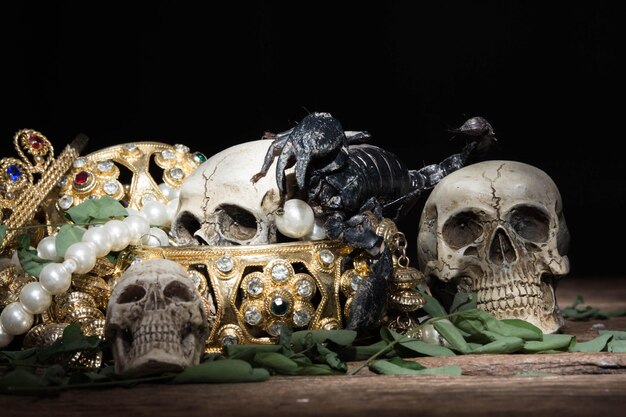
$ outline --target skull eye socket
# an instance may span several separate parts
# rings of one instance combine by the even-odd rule
[[[240,207],[232,205],[223,205],[219,207],[218,217],[218,221],[221,232],[223,236],[237,241],[242,241],[249,240],[255,237],[257,233],[257,221],[255,216],[248,211]]]
[[[443,227],[442,235],[445,242],[451,247],[457,249],[464,247],[473,242],[482,235],[483,229],[479,216],[473,212],[461,212],[447,220]]]
[[[517,206],[511,210],[509,217],[509,222],[515,231],[523,238],[532,242],[544,242],[548,240],[549,236],[549,223],[550,223],[548,214],[539,208],[530,206]]]
[[[189,212],[185,211],[179,215],[174,226],[174,233],[178,240],[190,241],[197,240],[195,234],[200,228],[200,222],[196,216]]]
[[[188,287],[180,282],[173,281],[166,286],[163,292],[164,296],[168,299],[174,301],[178,301],[187,302],[191,301],[195,298]]]
[[[124,304],[138,301],[144,298],[146,294],[146,290],[142,286],[136,285],[128,285],[123,291],[120,295],[117,300],[118,304]]]

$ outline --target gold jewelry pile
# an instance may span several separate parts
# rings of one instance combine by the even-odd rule
[[[63,329],[70,323],[79,323],[85,335],[103,335],[106,307],[113,288],[126,268],[134,262],[156,258],[170,259],[184,266],[203,298],[212,328],[206,343],[206,352],[220,352],[225,345],[250,343],[273,344],[282,324],[297,329],[338,329],[343,327],[357,286],[368,274],[368,258],[362,254],[353,262],[354,268],[342,271],[342,261],[352,249],[339,241],[317,241],[284,243],[271,245],[222,247],[130,246],[121,252],[114,262],[105,257],[98,258],[95,268],[85,274],[73,274],[69,292],[55,296],[49,310],[35,316],[34,326],[23,336],[22,347],[45,346],[62,336]],[[80,144],[68,146],[55,160],[50,142],[41,134],[32,130],[22,130],[15,135],[15,146],[21,159],[7,158],[0,160],[0,206],[3,223],[7,228],[0,247],[3,259],[0,264],[0,310],[18,299],[23,286],[38,279],[20,270],[10,259],[17,245],[15,238],[24,227],[41,226],[32,229],[30,244],[35,247],[41,239],[58,231],[64,218],[64,212],[86,200],[106,195],[122,202],[128,208],[138,210],[148,201],[168,202],[167,197],[152,176],[152,160],[162,171],[162,182],[172,189],[179,189],[182,183],[206,158],[202,153],[190,153],[188,146],[149,142],[138,142],[109,147],[85,156],[79,156]],[[397,327],[411,327],[406,313],[421,308],[425,302],[415,288],[422,280],[422,274],[407,265],[404,236],[388,218],[378,224],[378,233],[394,253],[394,273],[386,320]],[[102,354],[73,358],[81,365],[98,367],[101,363]],[[124,179],[123,171],[131,175]]]

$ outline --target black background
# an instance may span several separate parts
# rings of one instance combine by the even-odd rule
[[[328,111],[341,121],[345,130],[369,130],[374,136],[374,143],[398,154],[411,169],[436,162],[461,149],[448,130],[478,114],[490,120],[500,141],[491,158],[513,159],[535,165],[549,174],[560,188],[572,239],[569,254],[574,275],[618,275],[623,273],[625,188],[623,140],[623,72],[617,69],[623,46],[619,41],[620,16],[608,2],[507,2],[372,2],[371,7],[358,2],[351,6],[336,2],[249,4],[234,2],[204,2],[201,7],[177,2],[151,2],[140,5],[130,2],[70,2],[0,6],[2,58],[0,128],[2,155],[11,154],[11,137],[20,128],[34,128],[44,133],[59,149],[81,131],[91,137],[85,154],[110,145],[142,140],[185,144],[208,155],[237,143],[259,138],[265,130],[282,131],[313,111]],[[409,255],[414,259],[416,228],[426,193],[412,213],[400,223],[409,240]]]

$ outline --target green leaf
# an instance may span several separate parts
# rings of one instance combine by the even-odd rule
[[[459,352],[463,353],[467,353],[471,350],[459,329],[455,327],[452,323],[448,321],[438,320],[433,323],[434,328],[438,331],[441,336],[445,338],[448,343],[450,344],[450,348]]]
[[[600,352],[604,350],[607,346],[608,342],[612,340],[613,335],[609,334],[603,334],[589,341],[585,342],[578,342],[574,344],[572,348],[570,348],[569,352]]]
[[[357,335],[357,332],[352,330],[306,330],[294,332],[291,337],[291,342],[293,350],[297,352],[307,349],[316,344],[323,343],[329,341],[339,346],[350,346],[354,341]]]
[[[395,357],[393,358],[387,359],[388,361],[389,362],[408,369],[419,370],[426,369],[426,367],[417,362],[413,361],[408,361],[403,359],[399,357]]]
[[[497,339],[489,343],[483,345],[476,348],[471,351],[472,354],[501,354],[512,353],[520,351],[524,345],[524,340],[518,337],[504,336],[498,335]]]
[[[477,308],[477,298],[476,293],[469,293],[457,292],[454,297],[453,301],[450,308],[450,313],[464,311]]]
[[[334,375],[341,374],[341,372],[334,370],[329,366],[325,364],[309,364],[311,365],[299,366],[295,374],[301,376],[306,375],[311,376],[330,375]]]
[[[4,239],[4,238],[6,235],[7,230],[7,226],[3,224],[1,225],[0,226],[0,242],[1,244]]]
[[[626,353],[626,340],[613,340],[608,343],[608,352],[622,353]]]
[[[0,351],[0,363],[6,363],[13,366],[25,364],[30,365],[35,365],[37,358],[37,349],[33,348],[26,349],[17,351]]]
[[[349,346],[340,350],[339,355],[345,361],[351,361],[366,360],[384,350],[382,354],[381,352],[378,356],[388,357],[395,356],[397,353],[393,349],[393,347],[388,345],[384,340],[382,340],[372,344],[361,346]]]
[[[446,375],[461,376],[461,368],[455,365],[445,366],[418,370],[403,366],[383,359],[375,361],[368,367],[375,373],[389,375]]]
[[[613,336],[613,340],[626,340],[626,331],[606,330],[600,330],[599,333],[600,335],[609,334]]]
[[[442,317],[448,314],[441,304],[436,299],[426,292],[422,285],[418,285],[418,290],[425,298],[426,302],[422,309],[428,314],[432,317]]]
[[[258,352],[254,358],[254,363],[279,374],[288,375],[292,375],[296,374],[299,367],[298,363],[280,353],[274,352]]]
[[[0,377],[0,393],[16,393],[21,392],[28,393],[32,393],[36,392],[36,388],[40,385],[41,378],[31,370],[27,370],[23,368],[17,368],[6,373]]]
[[[523,325],[517,320],[512,320],[508,322],[499,320],[484,311],[475,309],[476,310],[467,310],[462,312],[458,315],[451,317],[451,320],[457,327],[473,336],[478,341],[488,341],[484,339],[485,331],[492,332],[499,335],[509,337],[517,337],[526,340],[542,340],[542,331],[529,323]],[[490,338],[491,342],[494,339]]]
[[[322,344],[318,343],[315,349],[325,363],[333,369],[343,372],[347,371],[347,364],[339,358],[338,354]]]
[[[80,242],[86,230],[81,227],[76,226],[68,224],[64,224],[60,229],[55,239],[56,248],[56,252],[58,256],[63,257],[68,247],[74,243]]]
[[[198,365],[188,367],[178,374],[172,379],[172,383],[177,384],[200,383],[220,383],[243,382],[256,382],[268,380],[270,375],[266,369],[258,368],[254,368],[246,361],[235,359],[223,359],[214,361],[205,362]]]
[[[523,351],[526,353],[546,353],[566,351],[570,350],[573,346],[575,342],[575,337],[571,335],[561,334],[545,334],[542,341],[529,341],[524,344]]]
[[[579,304],[583,304],[584,303],[584,299],[582,295],[577,295],[575,298],[571,307],[574,308],[576,308]]]
[[[26,248],[22,248],[18,250],[18,257],[21,265],[25,272],[38,278],[43,267],[53,261],[44,259],[38,257],[36,249]]]
[[[97,199],[88,199],[77,205],[67,210],[66,214],[74,223],[83,224],[88,224],[98,222],[104,222],[113,218],[118,218],[127,216],[128,214],[127,210],[122,206],[120,202],[113,198],[108,196],[102,196]]]
[[[230,359],[240,359],[252,363],[255,357],[258,353],[269,352],[278,352],[282,351],[282,347],[279,345],[261,345],[244,344],[240,345],[226,345],[226,356]]]

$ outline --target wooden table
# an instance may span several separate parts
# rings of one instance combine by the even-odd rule
[[[372,374],[366,368],[354,376],[292,377],[275,377],[260,383],[209,384],[203,385],[142,385],[132,388],[68,391],[55,398],[0,396],[0,416],[68,416],[203,416],[290,416],[400,416],[405,415],[428,416],[564,416],[626,416],[626,353],[565,353],[549,355],[512,354],[508,355],[464,355],[452,357],[419,358],[419,362],[427,366],[458,364],[464,369],[461,377],[437,376],[387,376]],[[587,304],[606,310],[626,309],[626,278],[580,278],[568,277],[563,280],[557,291],[560,307],[569,306],[577,295],[583,295]],[[562,332],[576,335],[581,342],[598,335],[591,325],[602,323],[606,329],[626,330],[626,317],[600,321],[568,322]],[[523,372],[537,372],[555,374],[547,376],[516,376]],[[351,370],[359,364],[350,363]]]

